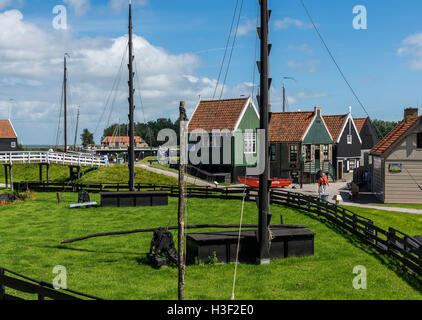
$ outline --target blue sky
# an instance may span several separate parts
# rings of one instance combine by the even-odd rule
[[[110,122],[127,121],[127,72],[124,68],[111,113],[110,107],[101,115],[119,67],[124,47],[124,37],[127,33],[127,0],[0,0],[0,55],[3,61],[0,67],[0,118],[6,118],[10,108],[14,125],[23,144],[55,144],[57,134],[62,73],[61,66],[64,52],[70,52],[69,71],[72,95],[70,128],[74,127],[77,105],[81,108],[81,127],[94,131],[98,143],[105,125]],[[420,85],[422,74],[422,25],[420,21],[422,2],[415,0],[402,1],[348,0],[304,0],[327,43],[345,74],[373,119],[400,120],[405,107],[416,106],[422,101]],[[143,97],[143,111],[137,101],[137,121],[151,120],[161,116],[176,118],[179,100],[186,100],[189,112],[193,112],[199,93],[203,99],[211,98],[224,50],[236,0],[193,1],[145,0],[134,0],[134,30],[139,48],[135,51],[140,79],[138,89]],[[346,113],[350,104],[355,117],[366,116],[338,72],[316,34],[298,0],[272,1],[269,6],[273,11],[270,29],[270,39],[273,46],[271,57],[271,75],[274,81],[271,93],[272,111],[281,111],[281,89],[283,76],[295,77],[296,81],[286,81],[290,111],[311,109],[314,105],[323,107],[324,114]],[[224,94],[227,98],[250,95],[255,63],[256,16],[259,0],[245,0],[240,21],[240,27]],[[57,5],[64,5],[67,9],[68,30],[53,30],[53,7]],[[354,30],[352,23],[355,16],[352,11],[356,5],[364,5],[367,10],[367,30]],[[256,71],[255,84],[259,80]]]

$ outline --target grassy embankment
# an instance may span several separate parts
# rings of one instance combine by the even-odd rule
[[[0,208],[0,232],[2,236],[2,245],[0,249],[0,265],[40,280],[51,282],[56,275],[52,273],[54,266],[63,264],[67,269],[68,287],[109,299],[177,299],[177,268],[169,267],[156,270],[147,263],[146,254],[149,250],[152,233],[96,238],[65,245],[60,244],[61,240],[93,233],[163,226],[177,224],[177,199],[169,198],[169,207],[69,209],[68,205],[77,201],[77,195],[68,193],[62,195],[63,203],[57,204],[55,193],[36,193],[36,199]],[[236,299],[422,299],[422,280],[406,273],[389,258],[363,244],[355,238],[339,230],[321,218],[296,210],[274,205],[271,209],[274,224],[278,222],[278,215],[283,214],[285,223],[306,224],[315,234],[315,256],[272,261],[271,265],[263,266],[240,264],[238,270]],[[195,265],[186,267],[186,299],[230,299],[234,269],[233,263],[212,265]],[[234,200],[214,200],[188,199],[186,224],[219,223],[239,223],[241,202]],[[410,234],[422,234],[420,216],[379,211],[373,213],[363,210],[358,213],[374,219],[375,223],[384,226],[391,225]],[[355,290],[352,285],[354,277],[353,268],[360,264],[367,268],[368,290]],[[244,223],[257,223],[257,211],[255,203],[245,203]],[[93,200],[99,201],[99,195],[92,195]]]

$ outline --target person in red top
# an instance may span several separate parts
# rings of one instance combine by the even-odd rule
[[[322,174],[318,181],[319,190],[319,194],[325,194],[326,188],[329,184],[328,180],[325,174],[326,173],[322,173]]]

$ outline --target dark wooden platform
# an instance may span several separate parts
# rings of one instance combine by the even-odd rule
[[[209,257],[213,256],[215,252],[219,262],[228,263],[235,262],[238,238],[238,231],[222,231],[220,232],[192,233],[186,235],[187,243],[187,253],[186,264],[192,264],[199,262],[208,262]],[[295,257],[310,256],[314,254],[314,239],[315,233],[311,231],[303,229],[296,229],[278,228],[270,230],[275,238],[271,240],[270,255],[270,259],[281,259],[289,257]],[[243,230],[241,236],[239,254],[239,262],[246,263],[256,263],[256,258],[258,255],[258,249],[257,230]]]
[[[100,192],[101,200],[101,207],[130,207],[153,206],[168,206],[168,193],[163,191],[136,192],[131,192],[126,191],[122,192]]]

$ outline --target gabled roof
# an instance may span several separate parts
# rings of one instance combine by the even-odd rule
[[[241,118],[249,105],[251,103],[259,118],[259,114],[254,106],[251,97],[247,98],[230,99],[220,100],[206,100],[200,101],[193,114],[188,124],[188,132],[201,129],[210,132],[213,130],[222,130],[226,129],[230,131],[236,130]]]
[[[315,112],[303,112],[299,111],[297,112],[290,112],[272,113],[269,128],[269,137],[271,142],[297,142],[302,141],[304,136],[313,120],[315,117]]]
[[[403,120],[382,139],[371,151],[372,154],[382,154],[393,146],[397,142],[404,138],[406,133],[419,121],[422,121],[422,115],[407,122]]]
[[[360,131],[357,127],[355,122],[350,113],[342,115],[333,115],[323,116],[323,118],[330,133],[334,142],[336,143],[340,142],[341,137],[349,122],[350,119],[357,133],[360,142],[362,143],[362,141],[360,137]]]
[[[12,124],[11,124],[10,120],[0,120],[0,138],[17,138],[17,135],[14,129]]]
[[[368,119],[369,118],[354,118],[354,121],[357,129],[360,135],[360,133],[361,133],[365,123]]]
[[[348,117],[347,113],[343,115],[333,115],[323,116],[323,118],[330,132],[334,142],[338,142],[337,141],[340,135],[345,124],[346,120]]]

